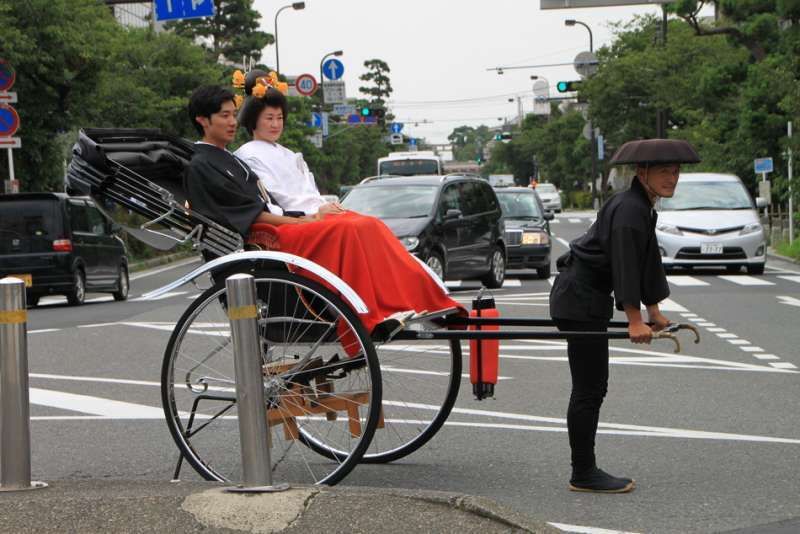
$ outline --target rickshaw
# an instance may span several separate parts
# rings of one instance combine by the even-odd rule
[[[206,256],[206,263],[144,297],[160,297],[190,282],[203,289],[174,324],[162,361],[161,396],[168,428],[180,452],[174,478],[178,478],[184,459],[206,480],[231,481],[241,480],[240,453],[232,347],[226,304],[225,278],[233,273],[246,272],[255,277],[264,389],[274,478],[283,482],[336,485],[359,463],[388,463],[405,457],[430,441],[451,414],[462,380],[462,340],[558,339],[603,335],[612,338],[627,338],[625,330],[602,334],[535,330],[554,326],[550,319],[459,316],[454,309],[419,314],[400,323],[397,329],[379,334],[367,332],[358,317],[368,310],[360,297],[340,277],[307,259],[274,250],[251,250],[241,236],[191,209],[183,187],[183,172],[193,153],[192,142],[152,129],[81,129],[65,179],[67,193],[92,196],[99,208],[133,237],[162,250],[189,243]],[[675,325],[657,336],[672,339],[679,348],[675,332],[690,325]],[[520,327],[516,330],[481,330],[497,326]],[[627,323],[611,322],[611,328],[627,328]],[[135,226],[129,223],[131,213],[141,220]],[[446,292],[445,285],[429,271]]]

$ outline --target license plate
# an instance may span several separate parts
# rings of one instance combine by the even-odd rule
[[[723,243],[705,243],[701,245],[701,254],[723,254]]]
[[[25,281],[25,287],[31,287],[32,285],[32,275],[30,274],[12,274],[7,276],[15,278]]]

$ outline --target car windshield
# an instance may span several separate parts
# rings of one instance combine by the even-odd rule
[[[388,184],[379,186],[355,187],[345,198],[342,203],[345,208],[364,214],[384,219],[393,218],[418,218],[430,215],[434,204],[437,186]]]
[[[6,253],[37,252],[50,250],[51,243],[59,229],[56,214],[57,202],[53,200],[14,200],[0,202],[0,253]]]
[[[699,182],[691,181],[683,182],[679,180],[673,197],[660,199],[659,208],[664,211],[705,210],[719,210],[752,209],[753,205],[748,193],[742,184],[738,182],[721,182],[717,181]]]
[[[541,218],[542,215],[533,193],[526,193],[498,192],[498,198],[500,202],[503,215],[509,218]]]
[[[439,174],[438,162],[434,160],[418,159],[407,159],[403,160],[392,160],[381,162],[380,167],[380,174],[385,174],[405,176],[435,174]]]
[[[552,184],[538,184],[536,188],[537,191],[541,193],[556,193],[556,189],[554,185]]]

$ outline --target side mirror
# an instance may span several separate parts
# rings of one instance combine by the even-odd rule
[[[549,221],[553,220],[555,217],[553,212],[551,211],[546,211],[544,214],[544,220]]]
[[[767,207],[769,203],[767,199],[760,196],[756,198],[756,207],[759,209]]]
[[[444,220],[452,220],[460,218],[462,215],[462,211],[458,209],[448,209],[445,214]]]

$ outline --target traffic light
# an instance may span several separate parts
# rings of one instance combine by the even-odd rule
[[[367,118],[369,117],[374,118],[376,122],[383,126],[385,123],[385,117],[386,111],[384,108],[378,107],[362,106],[359,110],[359,115],[363,118]]]
[[[512,138],[512,133],[510,132],[501,132],[503,133],[499,133],[495,134],[494,140],[497,141],[510,141]]]
[[[373,116],[373,109],[368,106],[364,106],[360,108],[360,115],[363,117],[368,117]]]
[[[558,92],[563,93],[570,92],[574,92],[578,91],[582,81],[559,81],[556,85]]]

